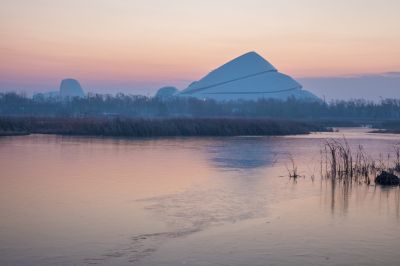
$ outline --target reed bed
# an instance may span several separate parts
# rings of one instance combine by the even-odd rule
[[[323,131],[327,130],[326,128],[311,124],[300,122],[283,120],[265,119],[227,118],[179,118],[157,119],[119,118],[100,118],[96,117],[92,118],[85,117],[81,118],[65,117],[0,117],[0,134],[9,135],[20,133],[23,134],[50,134],[73,135],[114,136],[141,137],[186,136],[229,136],[250,135],[255,136],[274,135],[307,134],[313,131]]]
[[[368,155],[363,146],[361,144],[353,151],[344,137],[342,140],[330,139],[325,141],[324,147],[321,151],[321,177],[340,181],[344,183],[351,184],[352,182],[370,184],[371,180],[375,178],[377,174],[384,172],[395,174],[400,172],[400,145],[398,144],[394,146],[394,157],[391,152],[385,155],[380,154],[379,158],[375,159]]]

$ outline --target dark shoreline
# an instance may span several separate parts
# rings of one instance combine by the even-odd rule
[[[386,134],[400,134],[400,129],[395,130],[393,129],[381,129],[379,130],[374,130],[368,133]]]
[[[29,135],[32,133],[25,132],[21,132],[5,131],[0,131],[0,137],[15,136],[24,136]]]
[[[115,136],[138,137],[175,137],[198,136],[260,136],[289,135],[308,134],[314,131],[330,131],[328,127],[322,126],[316,123],[286,120],[264,119],[236,118],[177,118],[155,119],[121,118],[81,118],[59,117],[0,117],[0,136],[10,136],[36,134],[50,134],[69,135],[92,136]]]
[[[389,121],[384,121],[373,126],[375,130],[370,133],[395,134],[400,134],[400,120],[393,120]]]

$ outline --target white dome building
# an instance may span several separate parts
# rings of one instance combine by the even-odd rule
[[[319,100],[319,98],[307,91],[303,90],[301,85],[291,77],[281,73],[270,63],[255,52],[250,52],[236,58],[229,62],[214,70],[200,80],[193,83],[179,94],[180,96],[193,97],[204,99],[209,98],[217,100],[256,100],[262,98],[270,98],[282,100],[292,97],[304,100]]]

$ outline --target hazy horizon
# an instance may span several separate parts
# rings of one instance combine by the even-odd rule
[[[309,0],[297,1],[204,1],[200,2],[155,0],[151,1],[79,1],[75,0],[58,2],[46,0],[35,1],[13,0],[3,0],[0,12],[0,32],[2,39],[0,46],[0,91],[20,91],[28,93],[57,89],[62,78],[72,77],[78,79],[87,91],[138,93],[151,96],[157,88],[167,85],[172,85],[182,89],[220,65],[248,51],[256,51],[281,71],[309,84],[310,78],[361,76],[400,71],[400,33],[397,28],[397,12],[400,8],[400,1],[345,1],[325,2]],[[303,86],[311,91],[315,89]]]
[[[302,84],[304,89],[308,90],[317,96],[329,100],[343,100],[358,99],[362,98],[368,100],[376,101],[381,99],[396,98],[400,98],[400,73],[396,72],[389,73],[381,73],[362,75],[332,76],[308,77],[293,77]],[[139,84],[132,88],[130,83],[125,81],[115,81],[113,86],[109,86],[108,81],[101,85],[96,85],[90,82],[83,80],[79,80],[85,92],[91,93],[110,94],[124,93],[127,94],[138,94],[148,96],[153,96],[159,88],[166,86],[175,86],[180,90],[185,89],[189,84],[196,80],[182,80],[174,82],[154,82],[150,81]],[[15,87],[10,89],[5,86],[0,86],[0,92],[11,92],[24,93],[31,97],[34,93],[43,92],[58,91],[61,79],[54,80],[52,84],[43,86],[33,90],[26,90]],[[0,85],[5,85],[1,81]],[[73,77],[63,77],[66,78],[75,78]],[[367,90],[368,94],[364,94]]]

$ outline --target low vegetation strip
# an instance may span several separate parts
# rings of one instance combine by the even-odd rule
[[[388,121],[380,123],[373,126],[377,129],[371,132],[375,133],[389,133],[400,134],[400,120],[396,120],[394,121]]]
[[[0,117],[0,135],[23,134],[51,134],[74,135],[118,136],[146,137],[169,136],[229,136],[250,135],[254,136],[273,135],[307,134],[312,131],[325,131],[327,128],[302,122],[264,119],[224,118],[192,118],[149,119],[111,118],[79,118],[41,117]]]

